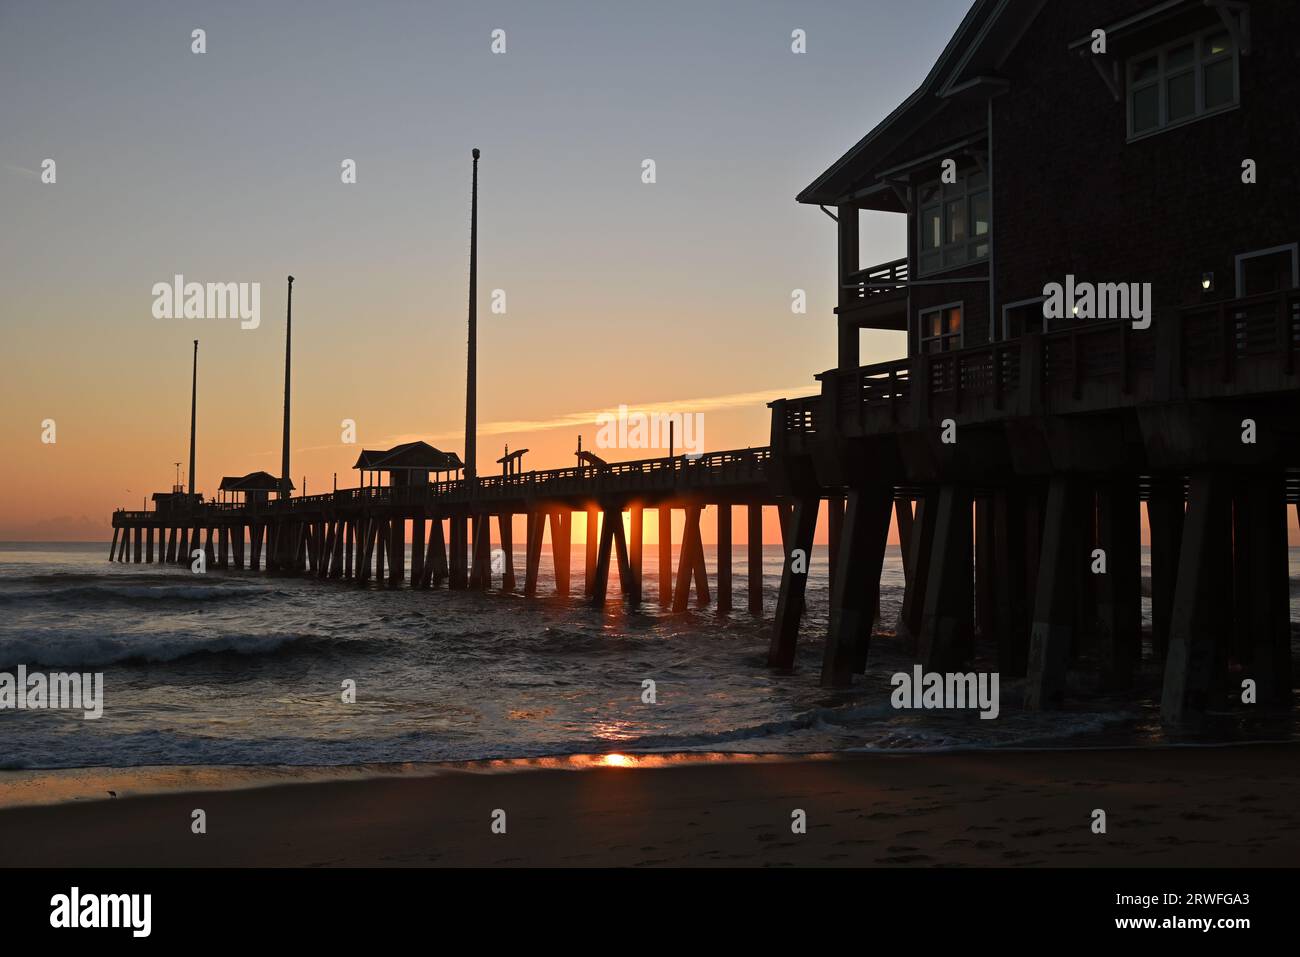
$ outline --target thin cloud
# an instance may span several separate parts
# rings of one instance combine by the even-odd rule
[[[771,401],[810,391],[806,384],[795,387],[744,392],[661,402],[629,403],[625,407],[629,414],[636,412],[668,414],[674,413],[689,414],[761,406]],[[520,435],[566,428],[594,427],[600,415],[618,415],[618,405],[567,413],[544,419],[502,420],[478,424],[478,436]],[[364,444],[369,447],[386,447],[417,440],[436,442],[463,439],[463,431],[455,430],[431,434],[423,433],[390,434],[367,440]],[[342,443],[293,449],[295,453],[330,450],[344,447]],[[249,454],[270,455],[272,451]]]

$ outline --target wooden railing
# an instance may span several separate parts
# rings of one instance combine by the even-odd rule
[[[1276,363],[1281,374],[1290,375],[1295,372],[1295,357],[1300,348],[1300,290],[1287,290],[1189,308],[1184,311],[1179,356],[1179,382],[1185,387],[1205,386],[1215,377],[1223,384],[1230,384],[1237,380],[1244,363]]]
[[[784,401],[786,432],[815,437],[820,408],[835,408],[836,429],[861,434],[889,431],[901,424],[919,425],[953,413],[976,419],[1013,415],[1099,411],[1128,404],[1296,388],[1297,355],[1300,351],[1300,289],[1192,307],[1156,320],[1149,329],[1134,329],[1131,320],[1081,321],[1064,329],[991,344],[822,374],[823,392],[831,406],[823,406],[822,396]]]
[[[904,258],[870,267],[850,274],[845,278],[841,302],[845,304],[863,304],[869,302],[875,297],[906,290],[906,282],[909,276],[908,260]]]
[[[612,463],[602,467],[586,466],[478,478],[472,486],[461,480],[411,486],[361,487],[250,506],[227,503],[205,503],[187,510],[144,512],[120,510],[114,513],[114,524],[184,522],[233,514],[252,516],[380,506],[430,506],[453,503],[461,504],[503,502],[533,497],[588,495],[595,497],[605,493],[633,494],[666,489],[705,489],[710,487],[763,484],[771,453],[768,447],[757,448]]]

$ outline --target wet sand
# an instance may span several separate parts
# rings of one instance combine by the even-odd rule
[[[650,760],[643,766],[606,766],[600,758],[524,770],[461,769],[285,784],[84,800],[0,810],[0,866],[870,866],[1295,866],[1300,863],[1300,749],[1286,744],[1213,748],[872,755],[790,760]],[[192,810],[206,811],[207,834],[191,833]],[[1093,833],[1093,809],[1106,811],[1106,834]],[[791,831],[794,811],[806,813],[806,834]],[[505,811],[505,834],[492,832],[496,810]],[[133,771],[115,771],[118,780],[130,781]]]

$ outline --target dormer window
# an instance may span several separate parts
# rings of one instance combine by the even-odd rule
[[[925,185],[919,190],[918,253],[919,272],[923,275],[985,259],[989,252],[990,204],[987,174],[973,171],[950,184],[935,181]]]
[[[1229,32],[1217,27],[1129,59],[1127,68],[1128,86],[1128,130],[1130,139],[1138,138],[1237,106],[1239,93],[1237,49]]]

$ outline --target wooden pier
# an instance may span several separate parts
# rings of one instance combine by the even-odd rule
[[[749,534],[747,606],[756,615],[762,612],[762,508],[778,504],[767,480],[768,448],[710,453],[696,458],[676,457],[465,479],[343,489],[325,494],[273,500],[264,494],[280,484],[265,472],[223,482],[223,489],[248,492],[244,502],[201,503],[185,496],[161,497],[157,511],[115,511],[110,561],[191,564],[193,550],[202,549],[208,568],[257,570],[396,587],[515,590],[519,584],[514,567],[512,517],[525,515],[523,595],[538,595],[540,561],[548,528],[553,559],[555,594],[570,596],[573,513],[585,513],[587,524],[583,595],[599,605],[607,599],[612,563],[625,601],[641,602],[646,508],[659,512],[659,601],[683,612],[689,605],[692,584],[698,603],[709,604],[715,591],[719,610],[732,608],[731,508],[747,508]],[[701,523],[705,507],[716,507],[719,562],[712,591],[705,568]],[[675,509],[685,513],[685,524],[674,566],[671,515]],[[503,564],[493,569],[492,525]],[[392,466],[364,456],[360,463],[382,471]],[[411,564],[405,567],[409,532]]]

